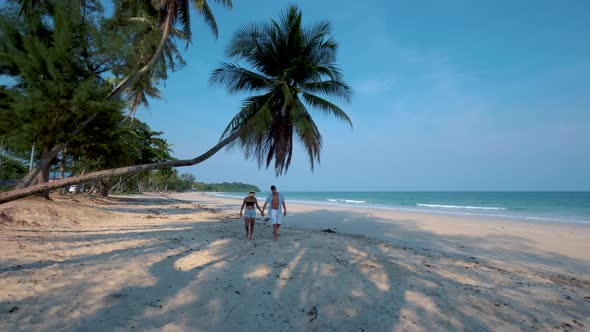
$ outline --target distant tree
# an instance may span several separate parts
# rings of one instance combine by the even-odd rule
[[[217,183],[209,183],[211,184],[200,182],[195,182],[193,189],[196,191],[222,192],[245,192],[254,191],[259,192],[260,190],[257,186],[249,184],[235,182],[227,183],[229,182]]]
[[[95,135],[85,135],[76,140],[71,142],[67,151],[73,157],[72,174],[81,174],[102,169],[120,167],[131,164],[140,164],[175,160],[170,154],[170,145],[160,136],[163,132],[156,132],[151,130],[148,125],[138,120],[132,120],[120,123],[120,119],[115,119],[117,123],[101,122],[107,129],[96,131]],[[107,179],[98,180],[101,195],[106,196],[113,185],[118,184],[118,190],[137,191],[137,182],[146,177],[150,178],[150,172],[145,172],[136,176],[133,180],[120,178],[111,180]],[[121,182],[125,182],[124,188]]]

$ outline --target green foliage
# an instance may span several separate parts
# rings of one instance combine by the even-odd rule
[[[12,160],[4,157],[0,156],[0,180],[13,179],[21,179],[28,172],[28,168],[27,168],[18,162]]]
[[[192,188],[194,176],[187,174],[178,175],[178,171],[174,169],[165,169],[161,170],[151,171],[147,178],[144,179],[144,183],[139,191],[146,192],[144,191],[155,192],[175,192],[190,191]]]
[[[144,192],[184,192],[192,190],[195,182],[195,178],[192,174],[184,173],[179,175],[175,169],[162,169],[143,173],[136,177],[127,179],[123,178],[120,178],[118,183],[113,188],[113,192],[133,193]]]
[[[10,77],[16,82],[12,87],[0,86],[0,138],[9,150],[20,155],[27,153],[34,142],[37,147],[36,161],[60,142],[68,145],[61,157],[61,167],[74,174],[107,168],[162,161],[172,159],[168,144],[146,125],[138,121],[124,121],[123,110],[125,102],[107,97],[113,88],[113,80],[121,76],[128,76],[151,56],[161,37],[161,32],[156,23],[158,17],[133,17],[138,11],[118,9],[115,16],[109,19],[104,17],[100,2],[91,0],[46,1],[28,6],[26,16],[19,15],[19,7],[14,0],[2,8],[0,19],[0,73]],[[184,63],[171,38],[167,43],[161,58],[148,75],[135,82],[126,95],[129,107],[133,112],[139,104],[147,104],[147,97],[160,97],[156,85],[167,76],[167,72],[181,67]],[[121,3],[142,3],[145,8],[154,8],[149,1],[123,1]],[[86,126],[80,126],[86,119],[92,119]]]
[[[210,183],[196,182],[194,175],[187,173],[180,174],[174,169],[164,169],[145,172],[138,175],[127,178],[120,178],[113,188],[113,192],[135,193],[140,192],[181,192],[192,191],[225,192],[237,192],[260,191],[259,188],[253,185],[236,182]]]
[[[272,20],[269,24],[261,25],[252,24],[244,26],[235,33],[226,51],[228,57],[243,62],[249,69],[233,63],[224,63],[212,72],[209,82],[227,87],[230,93],[259,93],[244,100],[241,111],[236,115],[227,127],[222,137],[226,137],[246,128],[237,142],[247,157],[258,161],[259,166],[265,165],[267,169],[274,160],[274,168],[277,175],[287,171],[291,161],[294,141],[299,140],[307,152],[312,170],[315,162],[319,162],[322,143],[322,137],[308,110],[309,107],[351,124],[350,119],[342,109],[321,96],[335,97],[347,103],[350,99],[353,90],[343,81],[342,73],[335,64],[337,44],[331,34],[331,23],[323,21],[309,27],[302,27],[302,14],[295,6],[291,6],[279,20]]]
[[[102,10],[97,2],[87,0],[82,8],[77,0],[55,1],[51,7],[41,6],[35,7],[36,15],[29,16],[26,20],[10,11],[10,6],[0,17],[0,72],[8,75],[17,82],[12,88],[4,88],[4,92],[10,96],[1,107],[0,135],[12,138],[7,143],[11,149],[17,151],[30,148],[32,143],[36,143],[39,153],[44,153],[57,144],[67,142],[75,132],[80,123],[91,116],[96,117],[87,127],[100,127],[107,118],[111,124],[120,120],[123,104],[119,101],[105,99],[111,88],[110,84],[98,76],[100,71],[110,70],[116,63],[116,58],[109,58],[113,55],[111,39],[116,41],[121,38],[104,30],[102,26]]]
[[[129,77],[148,64],[155,54],[162,39],[161,18],[162,13],[147,1],[125,0],[115,2],[115,9],[113,18],[108,22],[108,26],[126,36],[127,43],[132,47],[133,51],[127,54],[122,64],[113,71],[116,77],[113,81],[119,81],[125,77]],[[177,46],[177,42],[188,42],[189,37],[180,30],[173,29],[170,35],[165,41],[160,55],[153,66],[143,75],[127,88],[125,98],[129,107],[129,115],[134,116],[136,111],[139,106],[149,107],[148,98],[161,98],[161,94],[157,86],[159,82],[168,78],[168,71],[175,71],[184,67],[185,63]]]
[[[106,48],[87,48],[82,55],[104,56],[103,61],[89,62],[96,66],[95,71],[98,76],[107,73],[115,75],[106,79],[116,87],[108,97],[119,96],[122,91],[129,108],[129,115],[133,116],[140,105],[148,107],[148,97],[160,99],[160,92],[157,85],[168,77],[168,71],[174,71],[185,65],[177,45],[178,41],[188,46],[191,40],[190,15],[191,6],[210,28],[214,35],[218,36],[217,24],[207,0],[168,0],[162,1],[140,0],[121,0],[113,1],[113,16],[107,20],[102,14],[101,0],[76,0],[72,1],[48,0],[9,0],[10,13],[15,14],[23,21],[28,24],[37,20],[48,13],[52,14],[55,8],[66,2],[71,10],[81,12],[84,20],[100,23],[100,29],[94,29],[106,37],[108,44],[97,43],[98,46],[110,46]],[[232,0],[214,0],[214,2],[231,9]],[[85,31],[82,35],[94,31]]]
[[[260,190],[257,186],[248,184],[236,182],[227,183],[229,182],[217,183],[211,183],[209,184],[201,182],[195,182],[193,188],[196,191],[219,192],[245,192],[254,191],[259,192]]]
[[[163,132],[156,132],[151,130],[148,125],[135,119],[122,122],[122,117],[112,122],[108,118],[101,121],[101,127],[95,127],[87,131],[85,135],[78,138],[70,143],[67,152],[74,160],[74,173],[78,173],[108,168],[115,168],[129,165],[142,164],[173,160],[169,144],[161,136]]]

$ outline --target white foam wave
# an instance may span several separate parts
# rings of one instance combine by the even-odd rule
[[[331,203],[319,201],[295,199],[291,200],[287,198],[289,202],[309,205],[324,206],[331,206],[348,207],[356,209],[374,209],[398,211],[441,214],[448,215],[461,215],[487,218],[491,217],[512,220],[524,220],[534,222],[554,222],[563,223],[586,224],[590,224],[590,220],[571,219],[567,219],[536,216],[512,215],[492,212],[479,213],[457,209],[451,209],[441,210],[430,209],[428,205],[438,206],[433,204],[415,204],[427,208],[417,208],[397,206],[372,205],[368,204],[344,204],[344,200],[328,199]],[[243,198],[243,196],[228,195],[224,193],[219,193],[207,192],[203,195],[231,198]],[[491,207],[498,210],[509,210],[506,208]],[[471,207],[477,209],[481,209],[484,207]]]
[[[244,198],[245,196],[245,194],[240,196],[241,195],[233,194],[228,194],[221,192],[204,192],[203,194],[206,196],[222,197],[229,198]]]
[[[339,199],[328,199],[328,201],[333,202],[338,202],[353,203],[357,204],[366,203],[366,201],[359,200],[355,200]]]
[[[446,205],[432,204],[430,204],[416,203],[417,206],[428,207],[439,208],[460,209],[470,209],[491,210],[506,210],[506,208],[502,207],[490,207],[470,206]]]

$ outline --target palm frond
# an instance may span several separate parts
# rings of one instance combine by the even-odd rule
[[[233,7],[233,5],[232,0],[212,0],[215,2],[231,10]]]
[[[320,155],[322,144],[322,137],[318,128],[307,110],[300,100],[297,100],[297,106],[294,110],[293,115],[296,118],[292,121],[299,139],[302,143],[304,149],[307,153],[311,170],[313,171],[315,163],[320,163]]]
[[[352,88],[343,82],[339,81],[330,80],[326,81],[306,83],[303,83],[299,86],[301,91],[313,94],[316,93],[320,93],[326,96],[331,96],[336,97],[345,101],[345,102],[349,102],[351,98],[353,93]]]
[[[332,32],[332,23],[326,20],[322,20],[312,25],[307,29],[305,29],[304,35],[306,44],[313,46],[321,44],[324,39],[329,37]]]
[[[186,42],[185,49],[190,44],[192,33],[191,35],[190,18],[190,10],[187,1],[180,1],[178,5],[177,12],[178,20],[180,23],[181,30],[183,34],[186,38]]]
[[[217,85],[225,85],[230,93],[260,91],[268,90],[272,84],[271,80],[263,75],[257,73],[246,69],[231,63],[223,63],[220,67],[214,70],[211,74],[209,80],[210,84]]]
[[[206,25],[208,25],[215,37],[216,38],[218,38],[218,27],[214,16],[206,0],[198,0],[194,2],[194,4],[197,9],[199,13],[203,18]],[[231,7],[231,3],[230,1],[230,5]]]
[[[352,128],[352,122],[346,113],[341,109],[337,106],[330,102],[320,97],[319,97],[305,92],[301,94],[304,100],[311,106],[327,113],[333,116],[338,119],[348,122]]]
[[[242,25],[237,32],[233,36],[226,49],[226,56],[230,58],[234,58],[238,60],[244,60],[253,66],[257,67],[256,53],[262,53],[263,44],[265,43],[266,36],[260,27],[254,24]]]
[[[19,5],[20,3],[21,9],[19,15],[20,16],[27,15],[31,15],[33,12],[36,6],[40,5],[39,4],[45,2],[42,0],[19,0]]]
[[[239,113],[233,118],[225,129],[220,139],[222,139],[247,126],[251,129],[251,132],[258,132],[262,130],[272,121],[271,106],[275,93],[272,92],[267,94],[259,96],[250,97],[245,100]]]
[[[293,155],[293,145],[296,140],[302,143],[308,157],[312,170],[319,161],[322,144],[322,137],[305,104],[353,125],[350,119],[342,109],[317,94],[327,97],[334,97],[349,103],[353,90],[344,82],[342,73],[336,64],[336,52],[338,45],[331,34],[332,26],[329,21],[321,21],[307,29],[303,28],[301,12],[294,6],[290,6],[278,19],[263,25],[251,24],[242,26],[234,35],[226,50],[226,55],[243,64],[232,64],[226,63],[212,72],[209,83],[226,86],[231,93],[239,92],[264,91],[264,95],[247,98],[239,113],[234,117],[224,132],[223,138],[241,129],[241,136],[234,146],[239,145],[247,158],[255,159],[260,167],[273,167],[277,176],[288,171]]]

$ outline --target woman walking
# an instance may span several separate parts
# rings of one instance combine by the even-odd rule
[[[251,191],[244,199],[240,211],[240,218],[242,218],[242,214],[245,205],[246,209],[243,216],[244,216],[246,234],[246,238],[251,240],[252,238],[255,223],[256,213],[255,207],[262,213],[262,211],[259,205],[255,196],[255,192]]]

